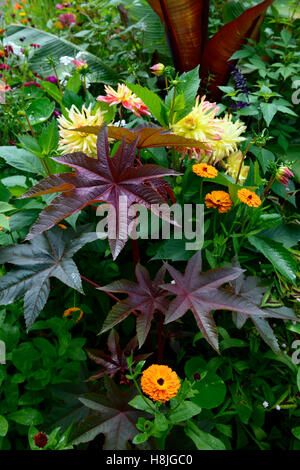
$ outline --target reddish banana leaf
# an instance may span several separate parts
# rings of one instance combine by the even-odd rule
[[[248,9],[236,19],[222,27],[206,44],[208,17],[208,9],[209,1],[201,0],[147,0],[166,25],[174,60],[174,64],[180,72],[188,71],[200,64],[201,88],[206,89],[208,76],[213,76],[208,85],[212,100],[218,100],[222,93],[218,87],[227,83],[230,73],[228,62],[233,53],[240,49],[247,39],[258,40],[260,27],[264,19],[267,9],[275,0],[266,0],[254,7]]]
[[[162,180],[163,176],[177,175],[177,172],[154,165],[134,165],[136,154],[136,140],[127,146],[123,140],[113,158],[110,158],[107,127],[103,126],[98,136],[97,143],[97,159],[91,158],[81,152],[77,152],[57,158],[54,160],[75,170],[75,172],[52,175],[44,179],[24,194],[22,198],[30,197],[53,193],[61,193],[52,200],[51,204],[44,209],[28,234],[27,239],[31,239],[35,236],[51,228],[61,220],[81,210],[87,206],[96,202],[106,202],[114,207],[116,219],[110,214],[111,222],[115,222],[115,235],[110,236],[113,223],[108,223],[108,238],[113,258],[116,258],[126,243],[128,235],[128,226],[133,218],[129,215],[128,210],[132,204],[136,203],[144,206],[162,218],[161,212],[154,205],[168,202],[162,196],[166,190],[164,182],[160,192],[159,183],[155,186],[148,184],[154,179]],[[125,206],[122,198],[127,198]]]
[[[161,20],[165,23],[175,66],[181,72],[192,70],[200,63],[201,54],[205,44],[207,36],[208,15],[209,7],[209,0],[147,0],[156,13],[160,16]]]
[[[146,126],[144,127],[140,126],[130,129],[114,126],[108,126],[108,137],[120,141],[125,138],[128,145],[138,138],[137,144],[137,148],[141,149],[145,148],[164,147],[181,147],[194,148],[206,150],[208,148],[206,144],[192,139],[188,139],[171,133],[162,127],[150,127]],[[101,126],[84,126],[73,130],[80,132],[83,132],[98,135],[101,129]]]
[[[210,39],[205,48],[201,60],[200,76],[204,81],[201,83],[202,89],[209,75],[213,77],[208,84],[210,92],[210,96],[212,100],[218,100],[222,93],[217,86],[226,85],[230,76],[230,68],[227,62],[233,54],[243,46],[247,39],[258,40],[260,28],[265,16],[266,10],[275,0],[267,0],[254,7],[248,9],[240,16],[224,26]]]
[[[154,280],[151,280],[147,269],[139,264],[138,264],[135,271],[137,283],[131,281],[125,280],[116,281],[99,289],[117,293],[128,293],[128,297],[115,305],[109,313],[104,323],[101,333],[105,332],[128,317],[134,311],[138,311],[139,315],[136,318],[136,325],[137,335],[140,347],[142,346],[149,332],[155,311],[166,313],[168,306],[168,301],[166,300],[167,292],[162,290],[159,286],[164,282],[165,271],[165,267],[161,268],[156,275]]]

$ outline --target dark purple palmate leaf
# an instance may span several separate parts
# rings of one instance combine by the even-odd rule
[[[91,415],[81,422],[71,433],[70,440],[75,444],[88,442],[94,439],[98,434],[105,434],[105,443],[102,449],[109,450],[126,450],[128,441],[132,439],[138,432],[136,426],[139,417],[148,415],[133,408],[128,404],[136,394],[134,387],[123,393],[109,377],[105,376],[104,381],[107,395],[95,393],[86,394],[78,399],[90,410]]]
[[[225,310],[236,311],[251,315],[256,315],[260,317],[267,316],[262,309],[245,299],[242,295],[237,295],[219,287],[237,278],[242,274],[243,270],[237,267],[222,267],[213,269],[201,274],[202,264],[200,250],[189,260],[184,275],[168,264],[166,266],[173,279],[174,283],[161,285],[162,288],[168,291],[176,296],[170,304],[169,309],[166,315],[165,324],[174,321],[182,317],[187,311],[191,310],[204,337],[215,350],[219,352],[218,341],[218,334],[216,325],[211,312],[214,310]]]
[[[125,376],[128,370],[127,359],[136,348],[138,344],[137,337],[132,338],[123,351],[121,348],[119,342],[119,334],[114,330],[112,330],[109,335],[107,343],[110,355],[106,354],[101,350],[91,349],[87,349],[86,351],[89,357],[97,364],[101,365],[103,369],[97,372],[90,377],[88,381],[99,379],[107,375],[112,378],[118,373],[120,373],[120,383],[127,383],[128,381]],[[133,360],[133,364],[137,364],[138,362],[146,360],[152,353],[135,356]]]
[[[132,313],[137,311],[136,322],[137,336],[140,348],[142,346],[149,332],[155,311],[166,313],[168,306],[168,302],[166,298],[167,292],[159,287],[164,282],[165,270],[165,266],[160,269],[153,280],[151,280],[147,269],[138,263],[135,271],[137,282],[125,280],[116,281],[98,290],[101,290],[118,293],[127,293],[128,297],[114,305],[104,322],[101,332],[102,333],[112,328],[126,318]]]
[[[91,204],[98,202],[105,202],[114,207],[116,217],[115,234],[112,238],[108,231],[108,237],[113,257],[115,260],[128,239],[127,228],[131,220],[127,209],[134,203],[140,204],[151,210],[158,216],[163,217],[160,211],[152,205],[168,202],[161,194],[165,194],[165,185],[164,176],[177,175],[177,172],[155,165],[150,164],[135,166],[137,139],[128,145],[123,140],[113,158],[110,157],[107,127],[103,125],[97,137],[97,159],[91,158],[81,152],[71,154],[56,158],[56,161],[75,170],[75,172],[52,175],[44,179],[24,194],[22,198],[60,192],[44,210],[40,214],[27,237],[28,240],[49,229],[65,218],[76,213]],[[156,180],[156,185],[150,185],[151,180]],[[162,186],[162,191],[159,191],[159,180]],[[109,223],[108,230],[113,225]],[[126,197],[126,204],[122,203]]]
[[[246,277],[242,274],[238,278],[230,282],[230,286],[229,289],[236,294],[240,295],[250,302],[257,306],[261,306],[262,299],[264,294],[267,290],[267,287],[262,287],[258,285],[260,280],[259,278],[253,277]],[[280,353],[280,348],[276,337],[273,330],[266,319],[255,315],[247,314],[240,312],[233,312],[232,316],[235,324],[239,330],[245,324],[248,318],[250,318],[254,324],[261,337],[270,347],[276,354]],[[263,308],[265,316],[271,318],[296,321],[300,321],[300,320],[295,314],[292,309],[285,307],[274,308]]]

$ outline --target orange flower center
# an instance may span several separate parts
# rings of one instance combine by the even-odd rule
[[[157,383],[162,386],[164,383],[164,379],[160,378],[157,380]]]

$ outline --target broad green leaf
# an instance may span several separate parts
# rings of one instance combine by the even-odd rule
[[[36,139],[30,135],[29,135],[23,134],[25,135],[20,135],[19,134],[18,139],[22,147],[26,150],[30,152],[38,155],[41,154],[41,149],[37,139]]]
[[[258,160],[262,168],[264,174],[266,172],[268,167],[269,161],[273,161],[276,159],[275,158],[274,154],[270,151],[264,148],[258,147],[254,145],[250,147],[250,152],[254,154]]]
[[[269,239],[258,236],[250,236],[248,239],[251,244],[256,250],[260,252],[273,264],[274,268],[280,272],[283,276],[294,284],[296,280],[297,264],[295,260],[289,251],[279,242]]]
[[[41,123],[47,120],[51,116],[53,112],[55,107],[55,103],[50,101],[48,98],[40,98],[31,102],[26,110],[26,113],[30,122],[33,126]]]
[[[194,416],[200,414],[201,410],[201,407],[194,403],[189,401],[183,401],[185,402],[181,403],[178,407],[171,411],[170,415],[168,417],[169,421],[174,424],[178,423],[179,422],[186,421],[193,417]]]
[[[187,424],[184,430],[187,436],[193,441],[196,446],[197,450],[225,450],[225,446],[221,440],[217,438],[212,435],[205,432],[198,428],[194,422],[190,420]]]
[[[41,424],[44,420],[42,415],[38,410],[28,407],[29,408],[24,408],[11,413],[8,416],[9,420],[13,421],[19,424],[25,425],[26,426],[37,425]]]
[[[26,150],[22,149],[12,146],[0,146],[0,157],[4,159],[8,165],[12,166],[22,171],[38,174],[42,176],[47,176],[46,170],[44,168],[38,157],[30,152]]]
[[[52,151],[56,150],[58,143],[59,139],[59,135],[58,128],[56,120],[53,120],[42,132],[40,136],[38,141],[44,155],[49,155]]]
[[[196,404],[200,407],[208,409],[214,408],[220,405],[224,401],[226,394],[226,386],[222,379],[217,375],[213,373],[209,372],[201,381],[197,382],[194,386],[195,390],[198,392],[195,396],[191,398],[191,401]]]
[[[10,229],[9,220],[4,214],[0,214],[0,227],[4,228],[8,230]]]
[[[149,109],[151,113],[157,120],[162,126],[167,126],[167,109],[164,103],[158,95],[152,91],[147,88],[143,87],[139,85],[126,82],[126,84],[130,90],[138,96]]]
[[[300,441],[300,426],[292,428],[292,430],[291,430],[293,435],[297,438],[295,439],[299,439]]]
[[[6,436],[8,429],[9,425],[8,422],[4,416],[0,415],[0,437],[2,437]]]
[[[263,116],[264,119],[267,125],[268,126],[269,126],[275,115],[278,110],[278,106],[274,104],[270,103],[261,103],[260,106]]]

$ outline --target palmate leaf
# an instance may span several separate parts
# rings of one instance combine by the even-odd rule
[[[191,310],[196,320],[198,326],[205,338],[214,349],[218,352],[218,337],[217,328],[212,314],[212,310],[227,310],[240,312],[251,315],[256,315],[262,317],[266,316],[263,310],[240,295],[237,295],[220,288],[220,286],[237,278],[242,274],[243,270],[237,267],[222,267],[213,269],[201,274],[202,265],[201,258],[201,253],[199,250],[188,262],[184,276],[179,272],[167,263],[166,267],[176,283],[166,284],[160,286],[176,296],[172,301],[166,315],[165,324],[181,318],[188,310]]]
[[[127,359],[136,348],[138,344],[137,337],[132,338],[124,349],[122,350],[119,343],[119,334],[114,330],[112,330],[109,335],[107,343],[110,354],[108,355],[101,350],[91,349],[87,349],[86,351],[89,357],[97,364],[101,365],[104,368],[91,376],[88,380],[90,381],[99,379],[107,375],[112,378],[118,373],[120,373],[120,383],[128,382],[125,376],[128,370]],[[133,360],[133,364],[137,364],[139,362],[144,360],[152,354],[146,354],[135,356]]]
[[[255,277],[244,277],[242,273],[241,276],[230,283],[232,292],[242,296],[248,301],[260,307],[263,296],[267,289],[266,287],[261,287],[258,285],[259,279]],[[240,328],[244,325],[248,318],[252,320],[257,330],[262,338],[271,348],[276,354],[280,353],[280,348],[276,337],[273,330],[266,319],[259,317],[256,315],[246,314],[239,312],[233,312],[233,320],[237,327]],[[263,311],[267,317],[286,320],[300,321],[295,314],[292,309],[283,307],[273,309],[269,308],[264,308]]]
[[[50,289],[49,277],[55,277],[68,286],[82,293],[83,293],[81,279],[77,267],[72,258],[77,251],[86,244],[96,239],[96,232],[87,232],[93,227],[89,226],[83,226],[76,233],[72,229],[62,230],[57,227],[35,238],[34,242],[20,245],[13,245],[0,248],[0,264],[5,263],[10,263],[21,268],[15,269],[0,277],[0,305],[7,305],[24,296],[24,315],[27,328],[29,329],[45,305],[49,295]]]
[[[108,450],[126,450],[128,441],[132,439],[138,432],[136,427],[137,419],[145,414],[131,407],[128,403],[133,399],[136,394],[135,389],[130,389],[126,392],[122,393],[112,380],[105,376],[104,380],[107,396],[94,393],[87,394],[79,398],[82,403],[91,410],[93,410],[92,414],[75,428],[71,436],[72,444],[77,444],[91,441],[100,434],[104,434],[106,438],[103,449]]]
[[[128,235],[127,228],[132,219],[127,210],[134,203],[140,204],[151,210],[157,215],[162,216],[160,211],[152,205],[166,203],[159,190],[159,185],[149,185],[152,180],[161,180],[163,189],[166,183],[161,177],[179,174],[174,171],[154,165],[134,165],[136,154],[137,139],[127,146],[123,140],[113,158],[110,158],[107,127],[103,125],[97,137],[97,159],[91,158],[80,151],[54,159],[58,162],[75,170],[75,172],[52,175],[40,182],[24,194],[21,198],[60,192],[51,202],[40,214],[38,219],[32,227],[26,239],[30,239],[52,227],[61,220],[81,210],[87,206],[96,202],[106,202],[114,207],[117,220],[115,224],[108,223],[108,237],[113,258],[117,257],[127,240]],[[110,235],[110,230],[116,224],[114,237]],[[127,198],[126,208],[123,204],[123,198]],[[113,213],[108,215],[113,218]]]
[[[248,9],[237,18],[229,23],[225,24],[208,42],[206,45],[201,58],[201,63],[200,76],[203,80],[201,87],[205,86],[206,80],[209,76],[212,77],[208,82],[211,98],[215,100],[220,98],[222,93],[218,87],[226,84],[229,78],[231,69],[228,64],[228,62],[233,54],[240,49],[247,39],[258,40],[260,28],[268,8],[275,0],[265,0],[257,5]]]
[[[199,65],[202,51],[206,41],[207,35],[208,16],[209,8],[209,0],[147,0],[157,14],[166,26],[174,63],[176,67],[181,73],[192,69]]]
[[[175,147],[198,148],[206,151],[208,148],[206,143],[187,138],[173,134],[169,131],[162,127],[158,127],[154,125],[144,124],[132,129],[114,126],[108,126],[108,137],[115,140],[120,141],[125,138],[128,145],[138,139],[137,144],[137,149],[161,147]],[[84,132],[96,135],[98,135],[101,129],[101,126],[84,126],[73,130],[80,132]]]
[[[102,333],[110,329],[122,321],[135,311],[139,312],[136,318],[136,326],[138,342],[141,348],[149,332],[154,313],[158,311],[162,313],[166,313],[168,306],[168,301],[166,300],[167,292],[162,290],[159,286],[164,282],[165,270],[164,266],[160,269],[153,280],[151,280],[147,269],[139,264],[138,264],[135,271],[137,282],[125,280],[116,281],[98,290],[123,293],[129,294],[127,298],[114,305],[104,322],[101,332]]]

